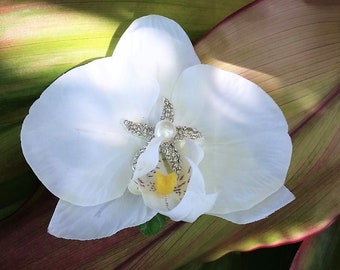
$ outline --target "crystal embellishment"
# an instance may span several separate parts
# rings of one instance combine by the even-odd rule
[[[175,126],[173,122],[174,122],[174,113],[173,106],[168,99],[165,98],[162,113],[160,120],[155,127],[149,125],[145,123],[135,123],[128,120],[124,120],[123,124],[127,130],[131,133],[135,135],[146,139],[148,143],[155,137],[163,137],[162,142],[159,149],[160,154],[163,155],[173,171],[179,176],[182,166],[181,158],[175,146],[176,142],[186,139],[190,139],[195,140],[203,138],[201,133],[197,129],[185,126]],[[135,169],[136,164],[139,157],[145,150],[146,146],[137,152],[135,157],[133,161],[133,169]]]

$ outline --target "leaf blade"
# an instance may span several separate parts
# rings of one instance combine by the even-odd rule
[[[305,270],[309,269],[310,270],[335,269],[338,267],[339,259],[337,253],[340,247],[340,220],[336,220],[334,223],[324,230],[317,234],[306,238],[302,243],[296,255],[290,268],[290,270],[297,270],[295,269]]]
[[[143,224],[139,225],[139,230],[140,230],[142,234],[149,237],[157,235],[163,228],[165,225],[167,218],[166,216],[160,214],[156,214],[151,220]]]

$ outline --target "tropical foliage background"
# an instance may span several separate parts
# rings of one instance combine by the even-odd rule
[[[0,0],[0,238],[0,269],[53,269],[57,266],[64,269],[131,269],[290,269],[335,269],[340,266],[337,253],[340,249],[338,216],[340,212],[340,124],[339,96],[340,90],[340,5],[338,0],[268,0],[252,1],[248,0],[230,1],[225,0],[125,1],[96,0],[60,1],[14,1]],[[159,14],[174,19],[184,28],[193,42],[201,61],[239,74],[255,82],[268,92],[280,106],[288,121],[294,149],[292,161],[287,180],[287,186],[296,196],[296,200],[267,219],[247,225],[236,225],[214,217],[203,216],[193,224],[168,222],[161,233],[152,237],[145,237],[135,228],[125,230],[111,237],[100,240],[80,242],[54,238],[45,232],[57,201],[55,197],[42,187],[26,163],[21,152],[19,135],[22,121],[32,103],[51,82],[71,68],[97,58],[111,55],[120,36],[133,20],[146,14]]]

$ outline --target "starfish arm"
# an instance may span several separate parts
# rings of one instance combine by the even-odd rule
[[[161,144],[160,148],[160,152],[163,153],[171,168],[178,176],[180,174],[182,166],[180,156],[178,152],[175,147],[175,145],[171,142],[165,142]]]
[[[197,130],[197,129],[185,126],[178,126],[177,128],[176,126],[177,133],[175,139],[176,140],[182,140],[187,138],[189,139],[196,140],[202,138],[204,138],[203,137],[200,131]]]
[[[161,117],[161,120],[169,120],[171,122],[175,121],[174,120],[174,113],[173,106],[168,99],[165,98],[164,100],[164,104]]]
[[[124,125],[129,132],[140,137],[147,138],[145,139],[150,140],[153,138],[154,132],[154,128],[145,123],[135,123],[131,121],[127,120],[124,120]]]

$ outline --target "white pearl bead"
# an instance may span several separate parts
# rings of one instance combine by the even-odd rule
[[[155,137],[163,137],[164,139],[164,141],[169,141],[175,137],[176,133],[176,128],[173,124],[173,123],[168,120],[162,120],[158,122],[155,127],[155,131],[154,133]]]

